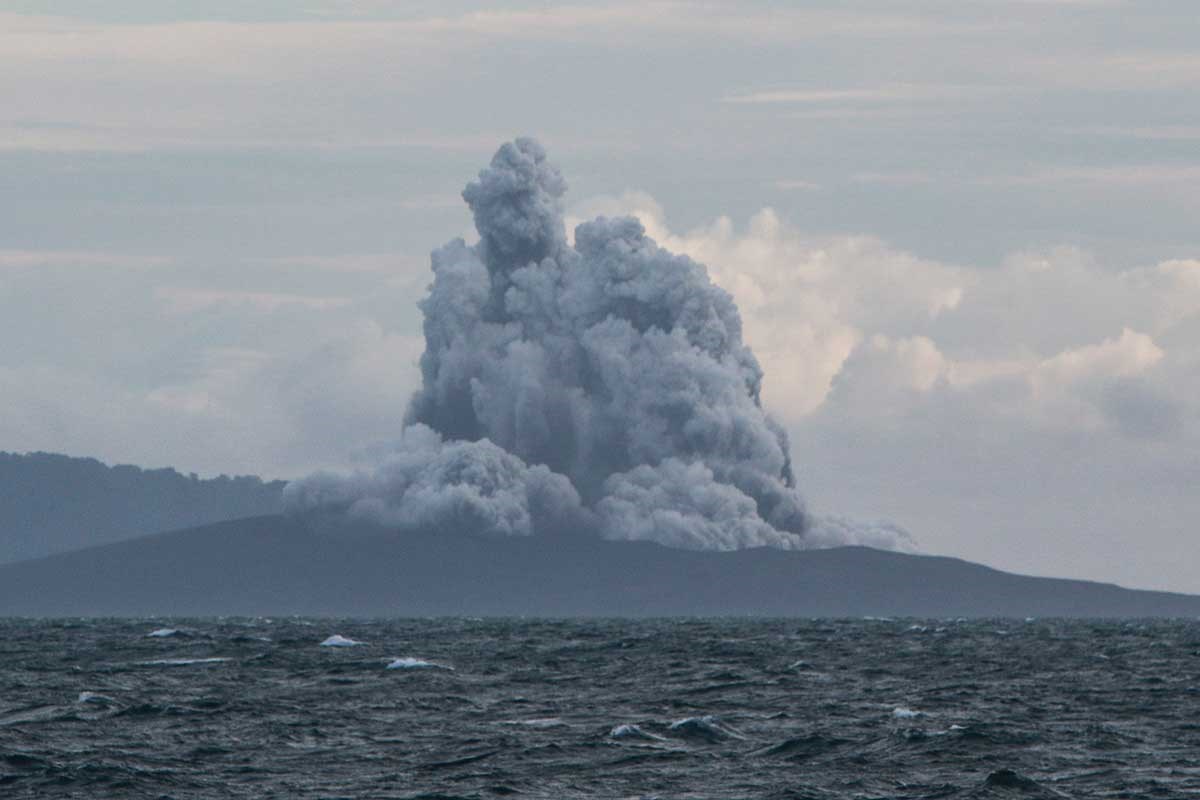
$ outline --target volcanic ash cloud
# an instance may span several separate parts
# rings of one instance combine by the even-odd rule
[[[598,218],[577,227],[572,247],[564,234],[561,199],[567,185],[535,140],[521,139],[501,147],[485,170],[463,191],[481,240],[473,246],[456,239],[432,254],[433,281],[422,307],[426,349],[421,359],[422,387],[411,400],[400,442],[373,470],[348,475],[318,474],[288,485],[286,496],[290,510],[335,512],[392,526],[507,536],[548,535],[584,530],[612,539],[650,540],[681,548],[726,550],[765,545],[788,549],[849,543],[902,546],[908,538],[896,528],[811,519],[794,484],[787,436],[761,407],[762,369],[742,338],[741,319],[730,295],[710,282],[704,266],[658,247],[635,218]]]

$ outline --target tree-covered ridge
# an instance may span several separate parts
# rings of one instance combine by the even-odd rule
[[[236,518],[279,512],[283,481],[266,482],[255,476],[227,476],[205,479],[169,468],[145,469],[129,465],[109,466],[97,460],[42,452],[21,454],[0,452],[0,563],[37,557],[151,533]]]

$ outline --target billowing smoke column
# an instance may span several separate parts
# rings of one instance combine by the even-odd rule
[[[426,349],[421,360],[422,388],[413,396],[399,446],[373,471],[346,476],[319,474],[289,485],[286,497],[293,511],[332,510],[402,528],[430,528],[508,536],[588,530],[610,539],[651,540],[682,548],[726,550],[763,545],[792,548],[856,542],[891,547],[905,538],[896,528],[861,528],[841,521],[810,521],[794,482],[786,434],[760,407],[762,370],[742,338],[741,318],[729,294],[711,283],[703,266],[657,247],[635,218],[599,219],[578,226],[572,247],[564,234],[561,203],[566,183],[535,140],[521,139],[501,147],[486,170],[463,191],[481,240],[473,247],[457,239],[432,254],[433,284],[422,303]]]

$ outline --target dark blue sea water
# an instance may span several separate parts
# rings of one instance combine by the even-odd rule
[[[1200,796],[1200,621],[1084,622],[1048,620],[718,620],[664,621],[156,619],[41,621],[0,620],[0,797],[247,798],[1182,798]],[[364,643],[347,647],[319,646],[334,633]]]

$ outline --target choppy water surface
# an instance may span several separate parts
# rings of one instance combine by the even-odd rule
[[[0,620],[0,797],[350,797],[973,798],[978,797],[1181,798],[1200,794],[1200,622],[924,621],[920,620],[776,621],[171,620],[47,622]],[[334,634],[365,644],[322,647]]]

